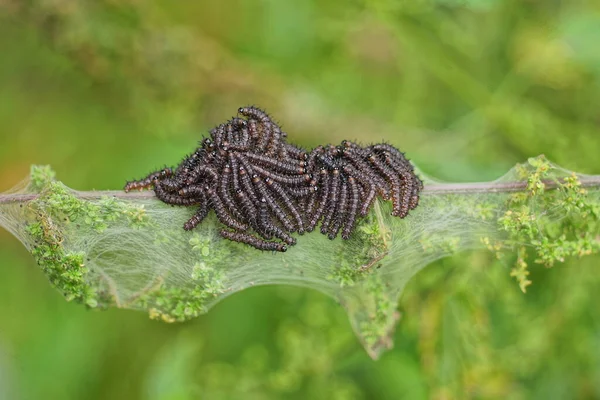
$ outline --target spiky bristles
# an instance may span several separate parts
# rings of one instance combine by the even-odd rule
[[[311,231],[320,223],[322,233],[333,239],[340,233],[343,239],[349,239],[355,227],[357,219],[367,214],[378,196],[393,203],[392,215],[403,218],[418,205],[419,193],[423,186],[410,163],[399,150],[388,144],[379,144],[363,147],[346,140],[338,146],[319,146],[309,152],[286,142],[286,135],[267,113],[256,107],[241,107],[237,113],[246,118],[234,118],[210,131],[210,138],[205,138],[195,152],[185,158],[175,170],[168,168],[153,172],[142,180],[127,182],[125,191],[153,187],[157,198],[168,204],[183,206],[198,206],[198,211],[184,224],[184,229],[191,230],[201,223],[211,209],[215,211],[218,220],[228,228],[219,231],[223,238],[247,244],[261,250],[284,251],[297,241],[290,234]]]

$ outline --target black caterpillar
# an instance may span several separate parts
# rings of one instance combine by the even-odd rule
[[[353,232],[357,219],[367,214],[378,196],[393,203],[392,215],[403,218],[418,205],[422,181],[417,177],[411,164],[399,150],[388,144],[379,144],[363,147],[346,140],[339,145],[318,146],[310,152],[286,142],[287,135],[265,112],[256,107],[241,107],[237,113],[246,118],[234,118],[210,131],[210,138],[205,138],[195,152],[185,158],[175,170],[168,168],[152,173],[142,180],[127,182],[125,191],[154,187],[155,195],[165,203],[182,206],[198,206],[197,211],[184,225],[184,230],[193,230],[213,209],[221,223],[227,227],[219,232],[223,238],[247,244],[261,250],[285,251],[297,241],[291,234],[314,230],[319,223],[321,232],[333,240],[340,232],[343,239],[348,239]]]

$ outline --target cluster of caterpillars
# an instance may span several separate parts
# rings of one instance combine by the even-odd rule
[[[333,240],[340,233],[343,239],[350,238],[358,219],[368,213],[377,197],[392,201],[393,208],[392,215],[403,218],[418,205],[419,193],[423,186],[410,163],[399,150],[388,144],[379,144],[363,147],[346,140],[339,145],[320,146],[308,151],[286,142],[286,135],[267,113],[256,107],[251,106],[238,109],[239,116],[212,129],[209,138],[205,138],[195,152],[185,158],[176,169],[166,168],[152,173],[142,180],[127,182],[125,191],[153,187],[157,198],[168,204],[197,207],[197,211],[184,225],[184,230],[191,230],[201,223],[212,208],[225,228],[219,231],[223,238],[247,244],[261,250],[284,251],[297,241],[291,234],[313,231],[320,222],[320,231]]]

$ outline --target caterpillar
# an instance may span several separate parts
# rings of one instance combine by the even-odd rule
[[[209,137],[203,139],[196,150],[188,156],[175,168],[165,168],[152,172],[142,179],[127,182],[124,191],[153,189],[158,199],[172,205],[198,207],[196,213],[183,225],[186,230],[194,229],[212,209],[225,228],[219,232],[223,238],[249,245],[257,249],[283,252],[297,242],[290,234],[309,232],[321,223],[320,231],[333,240],[340,234],[345,241],[351,237],[358,219],[367,215],[377,197],[392,201],[392,215],[401,218],[407,217],[409,212],[417,207],[423,184],[405,154],[389,144],[376,144],[363,147],[346,139],[339,146],[330,145],[318,146],[309,151],[287,142],[287,135],[266,112],[255,106],[246,106],[237,110],[240,117],[236,117],[212,129]]]

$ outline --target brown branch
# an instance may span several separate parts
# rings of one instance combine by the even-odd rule
[[[497,193],[516,192],[521,191],[527,188],[527,182],[521,181],[516,182],[494,182],[472,183],[448,183],[430,184],[425,186],[422,193],[428,195],[434,195],[460,193]],[[600,188],[600,176],[578,176],[582,187],[592,188],[595,187]],[[551,190],[557,188],[561,182],[554,180],[544,180],[545,189]]]
[[[523,190],[527,187],[527,182],[518,181],[520,182],[493,182],[471,183],[446,183],[426,184],[422,192],[423,195],[439,195],[464,193],[468,194],[485,193],[498,193],[515,192]],[[123,191],[88,191],[86,192],[77,192],[78,197],[84,199],[97,199],[103,197],[114,197],[120,199],[127,200],[150,199],[155,197],[153,191],[133,192],[127,193]],[[27,202],[35,199],[40,195],[34,193],[30,194],[0,194],[0,204]],[[582,187],[593,188],[600,188],[600,176],[579,176]],[[556,189],[560,182],[553,180],[548,180],[544,182],[546,189]]]
[[[127,200],[150,199],[155,197],[153,191],[135,192],[131,192],[127,193],[123,191],[89,191],[85,192],[76,192],[79,198],[84,199],[97,199],[103,197],[114,197],[120,199]],[[36,199],[40,194],[35,193],[29,194],[0,194],[0,204],[31,201]]]

